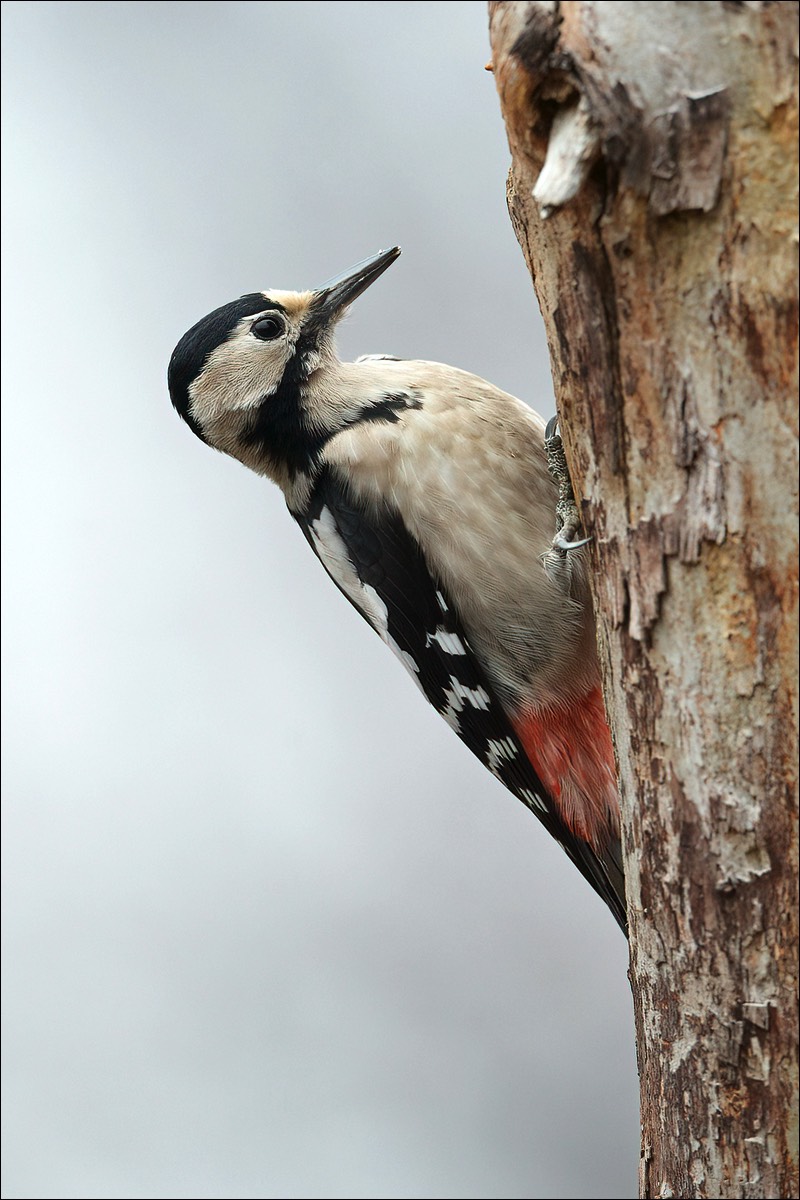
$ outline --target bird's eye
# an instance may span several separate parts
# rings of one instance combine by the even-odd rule
[[[282,320],[274,316],[267,316],[259,319],[251,326],[251,331],[254,336],[261,340],[265,341],[274,339],[282,334],[284,329]]]

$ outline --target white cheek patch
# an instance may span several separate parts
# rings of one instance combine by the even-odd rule
[[[255,317],[249,316],[244,318],[228,339],[216,347],[206,360],[202,370],[189,389],[193,414],[202,424],[218,419],[228,413],[246,413],[259,405],[278,388],[294,350],[299,330],[289,326],[284,336],[271,342],[261,342],[251,336],[249,330]]]
[[[323,507],[318,518],[311,523],[309,527],[318,556],[333,580],[356,606],[385,643],[394,653],[419,686],[419,669],[411,654],[401,648],[390,634],[388,628],[388,609],[374,588],[361,580],[348,553],[347,547],[336,526],[333,516],[327,507]]]

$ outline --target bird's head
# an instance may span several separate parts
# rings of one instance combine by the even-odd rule
[[[201,440],[282,483],[304,469],[334,428],[325,409],[324,386],[316,388],[315,403],[308,404],[308,397],[326,371],[337,362],[333,341],[334,328],[348,306],[400,256],[398,247],[374,255],[315,291],[299,292],[271,291],[249,293],[211,312],[192,327],[179,341],[169,363],[168,384],[173,406]]]

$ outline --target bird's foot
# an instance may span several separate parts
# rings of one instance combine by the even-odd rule
[[[546,426],[544,444],[547,457],[548,470],[558,485],[558,500],[556,506],[557,531],[552,544],[554,549],[565,555],[570,551],[580,548],[593,539],[589,536],[581,538],[577,536],[582,530],[581,518],[575,501],[561,437],[558,432],[558,417],[553,417]]]

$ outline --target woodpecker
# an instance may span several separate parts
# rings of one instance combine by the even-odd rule
[[[475,375],[443,364],[378,355],[340,362],[334,344],[335,326],[351,303],[385,271],[401,252],[396,248],[380,252],[314,291],[259,291],[246,294],[203,317],[180,339],[169,364],[168,383],[172,404],[198,438],[279,485],[291,514],[333,582],[398,657],[431,703],[484,765],[539,818],[607,904],[624,932],[627,928],[614,757],[600,687],[593,614],[582,545],[554,532],[559,489],[547,466],[544,422],[528,406]]]

